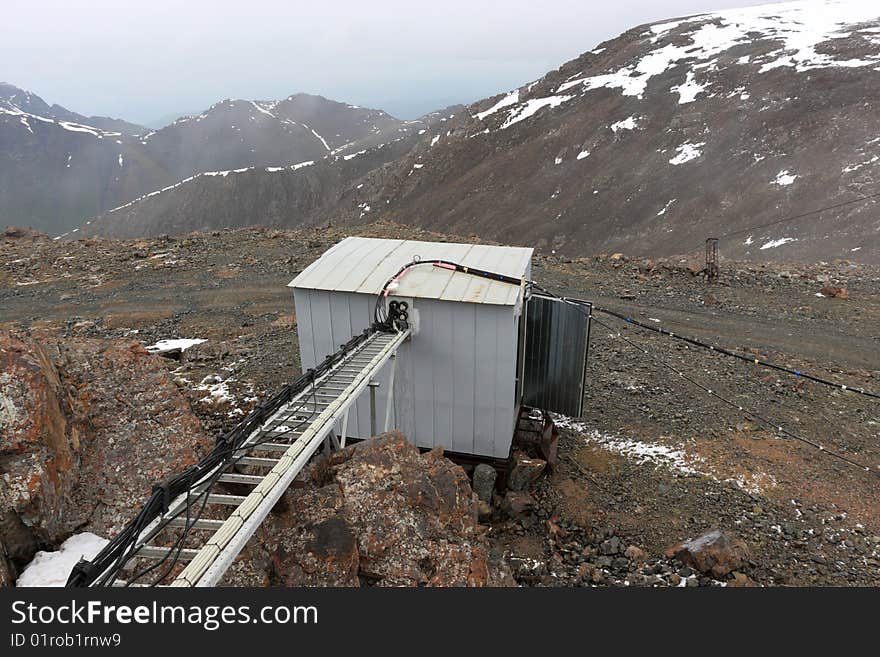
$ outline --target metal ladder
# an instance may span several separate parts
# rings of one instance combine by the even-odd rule
[[[327,450],[344,448],[349,413],[354,404],[380,370],[390,361],[389,394],[384,430],[389,430],[393,405],[393,383],[397,350],[411,333],[407,331],[374,333],[310,387],[294,397],[247,438],[234,462],[207,474],[186,494],[175,499],[164,514],[152,521],[141,533],[130,557],[118,572],[126,571],[136,580],[115,579],[112,586],[153,586],[171,578],[170,587],[207,587],[216,585],[288,487],[323,443]],[[251,488],[247,495],[219,494],[213,490],[216,483],[241,485]],[[261,474],[246,474],[233,471],[237,464]],[[180,532],[186,530],[188,546],[180,545]],[[206,510],[211,517],[201,517]]]

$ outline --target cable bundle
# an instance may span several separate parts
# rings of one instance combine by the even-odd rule
[[[273,396],[256,407],[246,418],[230,431],[219,436],[212,451],[195,465],[154,485],[149,499],[131,522],[91,561],[81,560],[73,569],[67,583],[67,587],[112,586],[118,575],[140,546],[138,541],[142,532],[152,522],[167,512],[172,501],[182,495],[187,494],[186,503],[180,512],[163,520],[156,533],[172,519],[185,514],[186,523],[179,537],[163,559],[140,571],[127,581],[129,585],[164,565],[164,569],[156,584],[168,576],[178,561],[185,539],[205,509],[209,493],[222,473],[268,439],[246,445],[247,440],[284,405],[311,386],[314,401],[315,382],[348,354],[376,332],[375,326],[354,337],[314,368],[307,371],[295,381],[284,386]],[[196,513],[191,512],[201,498],[201,503]],[[307,397],[299,408],[306,406]],[[288,430],[294,431],[299,425]]]
[[[441,259],[433,259],[425,260],[415,257],[412,261],[401,267],[393,276],[389,278],[378,293],[374,310],[374,319],[376,326],[385,327],[386,330],[393,327],[395,318],[390,311],[396,302],[389,302],[389,311],[384,308],[383,301],[397,288],[401,279],[411,268],[421,265],[432,265],[436,267],[519,286],[523,284],[524,280],[503,274],[488,271],[455,263]],[[402,311],[406,315],[407,307],[406,302],[398,302],[402,305]],[[408,316],[401,320],[407,322]]]

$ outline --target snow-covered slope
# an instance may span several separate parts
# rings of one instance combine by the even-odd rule
[[[58,106],[50,106],[36,95],[8,85],[0,85],[0,216],[3,224],[22,224],[58,234],[74,229],[92,216],[212,173],[259,168],[282,168],[335,155],[343,156],[404,135],[412,128],[380,110],[371,110],[300,93],[279,101],[224,100],[197,116],[181,118],[159,130],[151,131],[115,120],[83,117]]]
[[[876,202],[847,203],[877,191],[880,151],[880,4],[863,0],[816,0],[717,12],[639,26],[518,89],[489,98],[421,127],[401,156],[374,169],[331,203],[312,204],[306,216],[296,204],[265,194],[248,194],[249,207],[235,205],[231,188],[203,178],[175,191],[174,202],[160,194],[128,208],[123,219],[104,218],[100,226],[110,234],[152,234],[163,226],[247,225],[248,221],[281,225],[327,221],[365,222],[379,216],[425,227],[582,254],[609,251],[663,255],[700,252],[707,237],[722,236],[722,254],[735,257],[880,260],[880,220]],[[249,189],[274,190],[269,171],[253,171],[235,185],[235,195]],[[796,222],[779,220],[804,213]],[[826,212],[812,212],[828,206],[840,206]]]
[[[880,141],[880,4],[861,0],[821,0],[754,7],[688,17],[635,28],[526,86],[470,107],[472,120],[458,128],[458,137],[420,155],[418,171],[403,165],[385,187],[391,217],[433,227],[480,233],[507,241],[530,242],[574,253],[619,250],[651,255],[698,251],[706,237],[735,233],[721,243],[724,255],[762,257],[880,259],[880,222],[874,202],[855,204],[791,222],[747,229],[879,191]]]
[[[129,135],[136,135],[148,131],[145,127],[119,119],[97,116],[86,116],[78,114],[56,104],[50,106],[41,98],[35,94],[5,82],[0,82],[0,109],[14,110],[48,119],[53,119],[92,127],[100,131],[113,132]]]

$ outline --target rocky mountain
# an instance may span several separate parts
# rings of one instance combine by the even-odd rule
[[[30,92],[5,82],[0,82],[0,109],[12,111],[17,110],[24,113],[60,121],[64,121],[81,124],[85,124],[104,131],[115,131],[128,135],[136,135],[148,132],[146,127],[118,119],[100,116],[85,116],[69,110],[57,104],[50,105],[38,96]]]
[[[145,235],[178,234],[221,227],[243,227],[256,224],[282,226],[293,225],[322,225],[347,219],[342,214],[337,221],[336,212],[345,207],[352,221],[370,221],[386,211],[381,197],[384,182],[402,161],[421,148],[430,135],[438,135],[461,108],[452,107],[428,115],[419,120],[401,124],[387,115],[362,120],[347,132],[326,132],[326,147],[311,159],[284,166],[248,166],[240,168],[196,173],[163,188],[154,190],[107,212],[79,228],[74,236],[139,237]],[[324,115],[322,121],[331,122],[333,117]]]
[[[636,27],[523,87],[477,103],[432,123],[400,158],[351,181],[337,200],[308,212],[267,190],[314,186],[298,178],[314,175],[314,170],[284,171],[270,183],[271,171],[249,172],[239,185],[201,178],[176,191],[173,203],[161,194],[144,198],[120,212],[100,218],[94,231],[109,235],[152,235],[170,226],[215,227],[253,223],[287,226],[328,221],[356,223],[381,217],[426,228],[539,246],[571,254],[620,251],[644,256],[700,252],[707,237],[720,237],[724,256],[769,259],[852,259],[876,262],[880,256],[880,228],[875,201],[849,203],[879,190],[874,186],[880,155],[880,115],[872,103],[880,91],[880,8],[863,0],[827,0],[762,6],[700,15]],[[229,210],[247,187],[249,204]],[[808,213],[795,221],[780,220]]]
[[[27,225],[56,234],[73,229],[92,217],[158,190],[170,188],[191,176],[224,174],[230,170],[286,166],[319,160],[331,154],[342,156],[406,135],[412,128],[382,111],[362,108],[300,93],[281,101],[224,100],[197,116],[180,118],[162,129],[153,131],[118,120],[81,116],[10,85],[2,85],[0,93],[0,223]]]

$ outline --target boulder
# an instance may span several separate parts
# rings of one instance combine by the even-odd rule
[[[846,288],[827,285],[820,290],[820,294],[825,297],[831,298],[835,298],[843,300],[847,300],[850,298],[848,290]]]
[[[511,465],[507,480],[507,489],[514,491],[523,491],[528,490],[531,486],[541,475],[547,467],[547,461],[540,459],[533,459],[523,452],[515,451],[511,458]]]
[[[508,584],[503,565],[491,563],[485,531],[477,522],[478,500],[463,469],[445,458],[439,449],[423,455],[399,433],[393,432],[350,446],[310,466],[300,480],[306,487],[287,491],[288,504],[282,513],[271,515],[260,529],[259,542],[252,541],[244,557],[229,570],[224,579],[226,585],[258,585],[262,583],[302,586],[479,586]]]
[[[613,536],[600,544],[599,549],[600,554],[608,556],[615,555],[619,553],[621,545],[620,540],[617,536]]]
[[[640,563],[645,561],[647,557],[647,553],[640,548],[634,545],[629,545],[624,551],[625,556],[634,561]]]
[[[19,241],[33,242],[42,241],[49,241],[50,238],[48,234],[31,228],[27,228],[9,225],[4,230],[2,236],[4,240],[8,242]]]
[[[732,578],[727,581],[727,586],[736,588],[740,587],[747,588],[756,587],[757,585],[753,580],[743,573],[734,571],[732,574]]]
[[[63,380],[73,391],[73,405],[79,415],[88,419],[89,435],[81,447],[77,484],[67,501],[64,531],[89,531],[108,538],[118,532],[131,518],[132,513],[145,501],[154,483],[197,462],[214,444],[174,383],[161,358],[149,354],[138,342],[123,340],[69,339],[50,345],[52,358],[63,365]]]
[[[9,516],[14,515],[23,526],[30,527],[43,540],[54,540],[64,533],[64,514],[66,502],[78,480],[78,469],[86,425],[74,412],[72,394],[62,383],[59,374],[46,349],[34,341],[17,338],[6,332],[0,332],[0,457],[3,461],[2,484],[0,488],[0,513],[4,518],[4,531],[0,539],[5,545],[13,539],[9,530],[15,523]]]
[[[490,465],[483,463],[476,465],[473,474],[473,488],[480,500],[487,503],[491,503],[493,493],[497,476],[497,471]]]
[[[301,494],[293,499],[284,518],[285,524],[284,531],[277,533],[277,540],[272,544],[271,579],[286,586],[358,586],[359,559],[357,538],[342,513],[344,498],[342,489],[335,483]]]
[[[713,530],[695,539],[689,540],[671,547],[665,551],[667,558],[675,558],[688,566],[705,574],[710,574],[716,577],[722,577],[740,568],[748,558],[748,550],[746,544],[739,539],[720,530]]]
[[[508,491],[503,499],[501,507],[505,514],[509,517],[515,519],[530,516],[535,509],[536,503],[534,499],[528,492],[512,491]]]
[[[26,333],[0,332],[0,477],[0,546],[7,561],[5,567],[13,580],[38,548],[56,547],[75,531],[89,531],[108,538],[120,530],[148,496],[152,484],[195,462],[211,444],[198,421],[157,358],[149,355],[138,343],[122,340],[40,338],[39,342]]]

